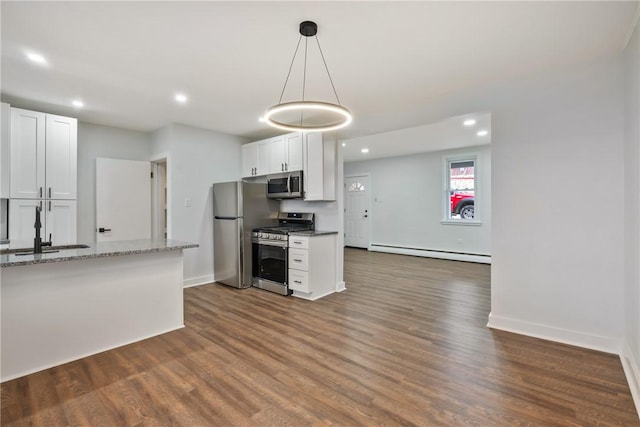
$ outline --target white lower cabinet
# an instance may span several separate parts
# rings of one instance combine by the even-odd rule
[[[40,234],[43,241],[48,241],[50,234],[54,246],[70,244],[75,244],[77,239],[76,229],[77,215],[77,202],[73,200],[45,200],[23,199],[9,199],[9,231],[8,238],[13,242],[22,242],[31,245],[35,236],[35,208],[41,208],[41,222],[42,226]]]
[[[293,296],[314,300],[335,292],[336,288],[336,263],[335,242],[336,234],[324,234],[311,236],[303,236],[289,235],[289,254],[288,263],[289,287],[293,292]]]

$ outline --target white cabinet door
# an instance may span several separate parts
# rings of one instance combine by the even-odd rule
[[[46,115],[46,198],[55,199],[76,199],[77,191],[76,187],[77,179],[77,119],[52,115]]]
[[[327,135],[318,132],[305,135],[306,143],[306,162],[304,173],[305,200],[310,201],[330,201],[335,200],[335,182],[336,160],[336,140]]]
[[[10,175],[10,192],[11,198],[32,199],[42,198],[44,196],[45,178],[45,114],[16,108],[11,108],[10,162],[11,166]]]
[[[32,247],[35,234],[35,208],[42,208],[41,215],[41,228],[40,233],[43,241],[48,241],[50,233],[54,245],[75,244],[77,239],[77,202],[73,200],[46,200],[24,199],[9,199],[9,240],[18,244],[23,241],[25,247]]]
[[[34,227],[35,221],[35,209],[42,206],[44,202],[40,200],[18,199],[11,199],[9,202],[9,232],[8,237],[14,244],[25,243],[24,247],[32,247],[35,235],[35,231]],[[45,227],[45,219],[41,214],[41,235],[44,239]]]
[[[285,171],[286,151],[285,138],[283,136],[272,138],[269,145],[269,154],[270,158],[269,167],[269,173],[279,173]]]
[[[45,201],[46,207],[46,227],[45,232],[42,236],[43,240],[49,240],[50,236],[54,246],[62,245],[75,244],[77,239],[76,225],[77,219],[77,202],[74,200],[50,200]]]
[[[269,173],[270,153],[270,141],[272,140],[266,139],[268,140],[259,141],[256,143],[258,146],[257,171],[256,176],[265,175]]]
[[[298,171],[303,170],[303,142],[302,133],[296,132],[291,134],[285,135],[286,147],[287,154],[285,162],[285,171]]]
[[[258,143],[250,143],[242,146],[242,177],[251,177],[256,175],[256,172],[258,160]]]
[[[10,179],[10,161],[9,156],[10,134],[11,112],[10,104],[2,103],[1,106],[0,138],[0,198],[10,198],[10,189],[9,185]]]

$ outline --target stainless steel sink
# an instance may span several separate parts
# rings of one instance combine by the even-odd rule
[[[90,248],[90,246],[82,244],[77,244],[75,245],[62,245],[49,247],[45,250],[43,249],[42,254],[50,253],[54,253],[65,250]],[[18,248],[16,249],[6,249],[0,250],[0,255],[13,254],[17,256],[30,255],[34,255],[33,248]]]

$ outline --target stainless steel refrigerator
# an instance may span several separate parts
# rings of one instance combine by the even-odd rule
[[[251,232],[253,228],[267,226],[276,225],[279,202],[266,197],[266,184],[235,181],[213,184],[214,238],[214,277],[217,282],[239,288],[246,288],[252,286],[252,251]]]

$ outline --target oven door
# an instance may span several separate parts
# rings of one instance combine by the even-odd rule
[[[253,258],[253,277],[277,283],[286,286],[288,275],[288,245],[287,241],[274,242],[261,239],[254,239],[252,244]]]

